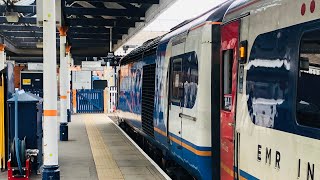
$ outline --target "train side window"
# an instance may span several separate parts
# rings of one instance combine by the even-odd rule
[[[183,59],[182,57],[178,57],[171,60],[171,98],[170,97],[172,105],[180,106],[182,105],[183,89],[183,78],[182,63]]]
[[[186,108],[190,108],[190,109],[194,107],[196,101],[198,86],[198,60],[195,52],[185,53],[185,58],[183,61],[183,72],[184,76],[183,80],[184,92],[184,107]]]
[[[231,111],[232,107],[232,75],[233,57],[233,49],[231,49],[229,50],[223,51],[223,99],[222,97],[223,101],[223,110]]]
[[[315,128],[320,128],[320,66],[320,30],[317,30],[304,33],[301,40],[300,49],[299,66],[298,77],[297,90],[296,109],[296,113],[297,121],[300,125],[307,126]]]

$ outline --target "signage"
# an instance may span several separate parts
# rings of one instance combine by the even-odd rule
[[[23,80],[22,84],[25,85],[31,85],[31,79],[23,79]]]
[[[103,67],[101,65],[101,61],[82,61],[82,69],[80,70],[85,71],[99,71],[103,70]]]
[[[43,63],[28,63],[27,66],[28,66],[28,70],[41,71],[43,71]]]
[[[113,59],[115,56],[113,52],[109,53],[108,52],[107,58],[109,59]]]
[[[109,53],[108,53],[107,57],[104,58],[104,60],[107,64],[109,62],[108,68],[110,66],[118,66],[120,58],[117,58],[114,54],[113,52]]]

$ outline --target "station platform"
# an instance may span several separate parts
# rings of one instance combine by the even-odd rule
[[[159,168],[159,167],[147,158],[139,149],[107,115],[103,114],[81,114],[72,116],[72,121],[69,125],[69,141],[65,142],[59,141],[59,161],[61,177],[62,180],[129,180],[163,180],[168,178]],[[0,179],[3,180],[7,179],[7,172],[0,172]],[[36,180],[41,179],[41,175],[33,176],[30,178]]]

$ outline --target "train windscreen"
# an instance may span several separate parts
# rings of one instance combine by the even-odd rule
[[[320,30],[314,30],[316,31],[311,31],[304,34],[301,40],[300,50],[299,67],[298,80],[297,105],[297,120],[299,124],[311,127],[320,128],[320,66]]]

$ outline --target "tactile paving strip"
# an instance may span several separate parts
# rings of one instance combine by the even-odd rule
[[[111,153],[107,146],[106,146],[100,133],[93,119],[90,119],[90,115],[89,115],[84,118],[84,119],[89,140],[97,172],[99,180],[113,180],[118,179],[116,180],[124,179],[124,178],[117,164],[113,158]]]

